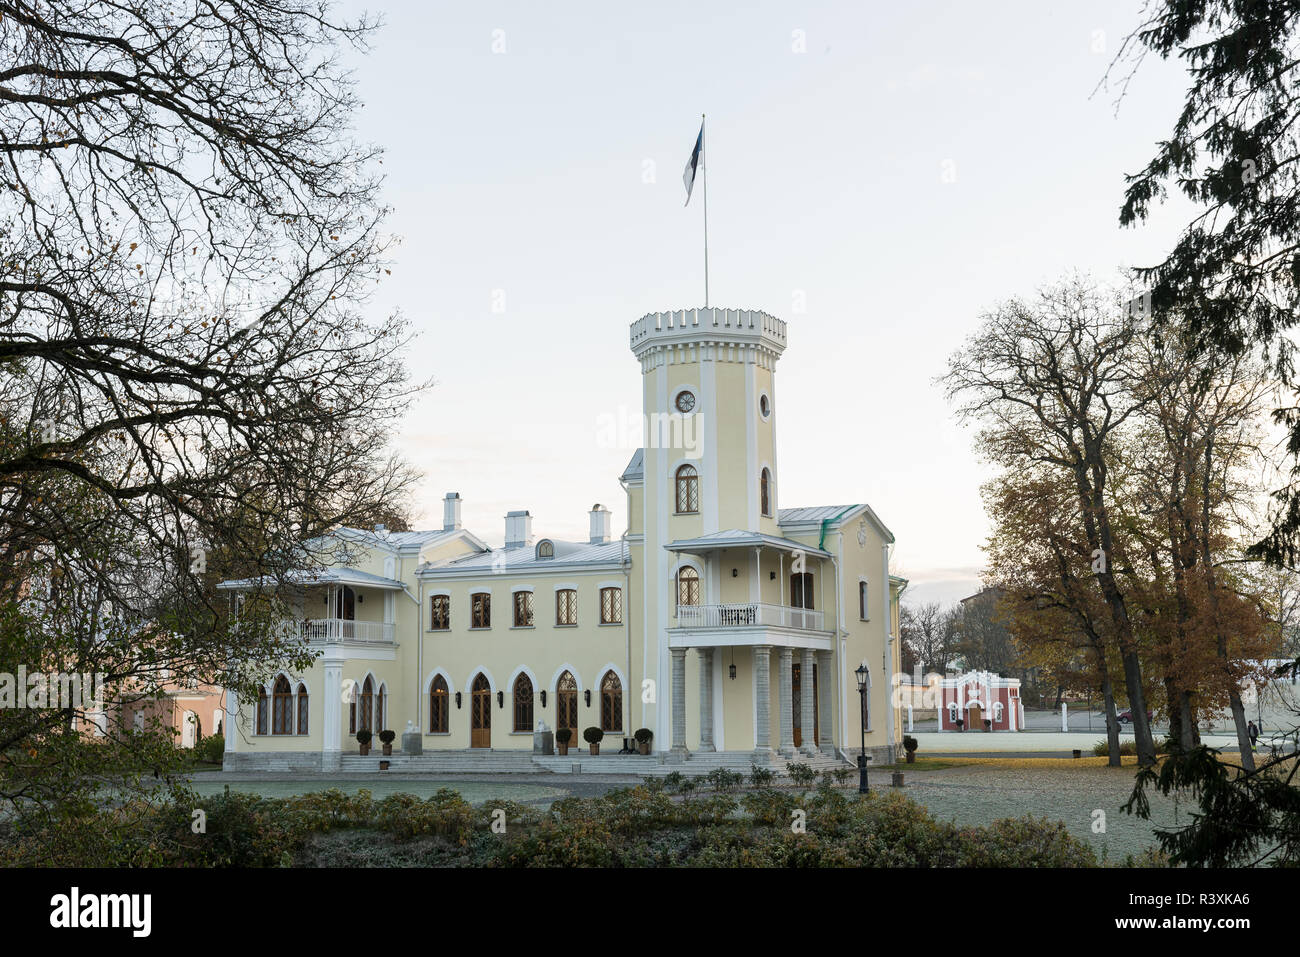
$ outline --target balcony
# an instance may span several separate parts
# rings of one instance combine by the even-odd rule
[[[391,644],[394,640],[394,625],[390,623],[361,621],[347,619],[330,618],[326,619],[309,619],[298,622],[303,638],[309,641],[329,644],[346,642],[357,643]]]
[[[694,606],[682,605],[677,606],[677,627],[684,629],[717,629],[762,627],[767,626],[820,632],[824,630],[824,616],[822,611],[762,603],[749,603],[701,605]]]

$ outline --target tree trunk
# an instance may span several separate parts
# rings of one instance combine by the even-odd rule
[[[1098,646],[1096,650],[1099,670],[1101,674],[1106,727],[1108,755],[1108,767],[1121,767],[1119,724],[1114,697],[1114,691],[1106,661],[1103,647]]]

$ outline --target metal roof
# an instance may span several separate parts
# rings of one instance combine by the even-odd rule
[[[620,481],[626,481],[644,478],[644,448],[638,448],[633,454],[626,468],[620,477]]]
[[[399,590],[405,587],[401,581],[346,567],[332,567],[318,570],[307,570],[297,569],[288,571],[283,578],[285,583],[302,586],[341,584]],[[272,576],[260,576],[255,578],[223,581],[217,585],[217,589],[234,590],[246,590],[276,585],[278,581]]]
[[[569,569],[576,566],[593,565],[621,566],[626,555],[622,542],[588,543],[567,542],[546,538],[537,541],[550,541],[554,547],[554,557],[538,559],[535,544],[507,549],[496,549],[440,563],[421,565],[416,574],[421,577],[434,578],[448,574],[460,575],[487,572],[515,572],[520,570],[543,571],[550,569]]]
[[[810,544],[763,533],[737,529],[732,529],[710,533],[693,539],[673,541],[664,546],[669,551],[699,552],[734,547],[753,547],[766,546],[780,548],[792,551],[797,550],[823,557],[830,557],[830,553]]]
[[[806,524],[819,524],[823,521],[830,520],[830,527],[838,527],[854,519],[860,513],[864,513],[890,544],[895,541],[894,535],[866,503],[778,509],[778,524],[782,526]]]

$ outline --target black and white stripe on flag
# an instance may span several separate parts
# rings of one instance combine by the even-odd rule
[[[684,170],[683,179],[687,193],[687,197],[685,205],[689,205],[696,174],[703,161],[704,145],[704,127],[702,123],[698,137],[690,158]]]

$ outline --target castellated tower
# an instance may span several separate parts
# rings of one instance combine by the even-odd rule
[[[653,722],[661,732],[682,727],[673,721],[672,707],[683,708],[688,670],[690,686],[719,684],[723,657],[709,653],[703,661],[680,661],[685,649],[672,648],[667,631],[678,626],[678,602],[693,599],[700,604],[764,601],[759,556],[749,550],[703,555],[673,550],[673,544],[732,529],[778,536],[777,499],[780,486],[776,447],[777,398],[774,368],[786,345],[786,323],[762,311],[706,308],[648,314],[630,326],[630,348],[641,364],[645,423],[643,592],[645,604],[646,675],[657,676]],[[691,732],[691,750],[713,751],[710,714]],[[687,743],[674,737],[673,751],[684,751]],[[682,571],[692,581],[678,582]],[[699,668],[717,673],[703,676]]]

